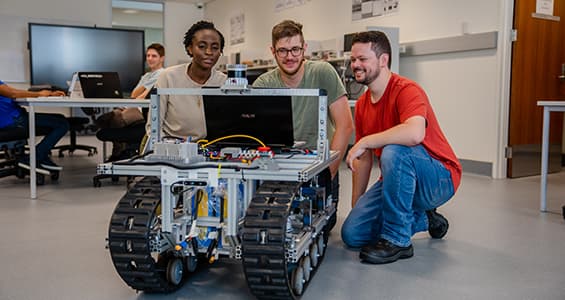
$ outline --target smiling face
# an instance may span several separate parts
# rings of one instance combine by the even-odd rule
[[[203,29],[194,33],[191,43],[187,48],[187,52],[192,56],[192,64],[201,69],[206,70],[211,70],[212,68],[217,62],[221,54],[221,44],[220,35],[215,30],[207,29]]]
[[[163,67],[164,57],[165,56],[160,56],[157,50],[151,48],[147,50],[146,55],[146,60],[147,64],[151,70],[152,71],[154,71]]]
[[[371,43],[356,43],[352,45],[351,52],[351,66],[356,82],[361,84],[368,85],[379,77],[383,68],[387,68],[388,64],[388,54],[383,54],[377,55],[371,47]]]
[[[281,71],[286,75],[291,76],[297,73],[302,65],[304,60],[304,53],[306,45],[304,44],[300,35],[294,35],[296,36],[281,38],[275,43],[274,48],[272,46],[271,50]]]

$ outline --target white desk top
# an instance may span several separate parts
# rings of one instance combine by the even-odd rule
[[[29,106],[42,106],[65,107],[102,107],[131,106],[140,107],[138,106],[148,107],[150,103],[150,100],[144,99],[134,99],[112,98],[81,98],[59,97],[38,97],[36,98],[19,98],[15,100],[18,104]]]

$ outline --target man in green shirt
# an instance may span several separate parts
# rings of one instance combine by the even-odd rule
[[[302,29],[302,24],[286,19],[272,28],[272,42],[271,51],[279,67],[259,76],[253,84],[254,87],[314,89],[323,89],[327,91],[328,107],[328,137],[330,141],[330,149],[339,151],[339,158],[331,164],[330,169],[332,178],[336,177],[339,166],[346,151],[349,140],[353,130],[353,123],[345,89],[335,69],[328,62],[305,60],[304,55],[307,45],[304,40]],[[318,103],[307,97],[299,97],[295,96],[292,101],[295,141],[306,141],[306,147],[316,150],[318,127]]]

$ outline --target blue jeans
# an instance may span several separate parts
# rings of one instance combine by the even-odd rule
[[[57,143],[69,130],[69,124],[65,117],[61,114],[39,113],[35,113],[35,121],[36,129],[39,127],[48,129],[48,132],[42,140],[36,146],[36,159],[39,163],[45,161],[50,153],[50,151]],[[19,117],[14,119],[14,123],[13,127],[18,127],[29,129],[29,116],[27,112],[22,112]]]
[[[441,206],[453,196],[454,190],[450,172],[440,162],[429,155],[423,146],[419,145],[411,147],[399,145],[388,145],[383,148],[380,160],[381,170],[381,178],[360,197],[344,222],[341,233],[342,239],[347,246],[357,248],[375,243],[380,238],[385,239],[398,246],[405,247],[411,244],[411,236],[417,232],[428,230],[428,222],[425,211]]]

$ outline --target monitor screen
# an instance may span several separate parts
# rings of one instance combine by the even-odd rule
[[[207,132],[207,138],[209,141],[223,137],[240,134],[253,136],[269,146],[274,147],[292,147],[294,143],[293,128],[293,120],[291,96],[267,96],[245,95],[238,96],[218,95],[204,95],[203,98]],[[257,143],[248,139],[235,138],[222,142],[224,145],[235,144],[239,146],[251,143],[257,145]]]
[[[67,82],[71,80],[74,72],[117,72],[121,81],[122,92],[129,94],[133,89],[144,72],[145,51],[144,46],[144,32],[140,30],[130,30],[45,24],[29,23],[29,40],[31,85],[37,85],[48,84],[67,89]]]
[[[344,35],[344,52],[350,52],[351,50],[352,44],[352,40],[354,36],[357,33],[349,33]]]

